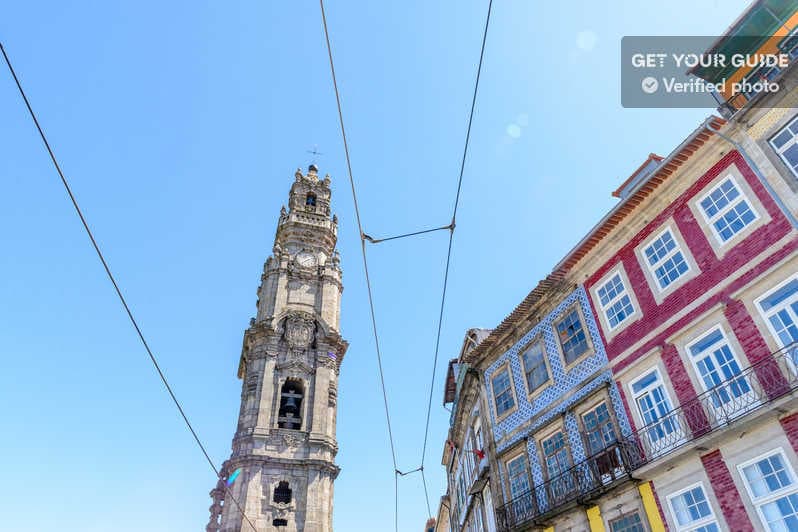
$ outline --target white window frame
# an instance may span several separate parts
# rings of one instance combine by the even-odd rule
[[[791,282],[798,280],[798,273],[790,276],[755,300],[755,304],[769,331],[774,339],[781,348],[787,347],[781,339],[770,320],[770,317],[775,313],[781,310],[781,306],[766,312],[762,307],[762,302],[779,290]],[[789,313],[792,314],[792,311],[787,300],[782,304],[787,307]],[[798,314],[795,318],[795,323],[798,324]]]
[[[490,375],[490,385],[494,410],[498,422],[502,421],[508,416],[517,410],[518,406],[518,401],[516,395],[511,365],[506,361]],[[494,380],[498,375],[506,370],[509,380],[509,386],[508,391],[510,392],[513,402],[513,404],[500,414],[497,400],[497,396],[494,385]]]
[[[524,375],[525,387],[528,396],[536,395],[550,385],[552,381],[552,374],[548,359],[548,355],[543,337],[539,336],[525,346],[519,353],[519,359]],[[525,358],[526,353],[535,346],[539,346],[542,354],[542,362],[546,370],[547,377],[545,381],[535,388],[531,389],[528,378],[529,374],[529,369],[526,363]]]
[[[731,353],[739,369],[741,375],[747,367],[740,358],[724,327],[720,324],[716,324],[706,330],[693,340],[686,344],[685,349],[686,355],[689,359],[694,372],[703,392],[709,392],[711,388],[707,388],[698,366],[697,355],[692,354],[692,348],[710,335],[719,330],[722,338],[722,343],[714,343],[712,347],[726,345]],[[749,406],[745,408],[741,408],[738,412],[734,411],[733,404],[730,409],[726,404],[716,406],[710,402],[709,407],[716,411],[719,417],[727,417],[731,415],[735,417],[745,414],[751,409],[760,405],[761,401],[750,401]],[[749,378],[739,377],[744,378],[748,386],[749,390],[746,395],[750,395],[754,394],[754,388]],[[717,361],[714,357],[714,353],[708,353],[702,358],[711,357],[712,362],[717,366]],[[724,380],[720,386],[723,386],[729,380]],[[746,396],[742,394],[738,399],[743,398]]]
[[[640,258],[649,274],[653,285],[657,293],[661,294],[672,290],[684,282],[693,272],[690,257],[687,252],[683,249],[679,239],[672,227],[668,224],[660,231],[646,241],[640,248]],[[661,286],[656,270],[680,252],[683,262],[687,265],[687,270],[679,275],[679,276],[664,287]],[[646,251],[656,241],[663,237],[666,233],[670,234],[671,238],[675,245],[675,248],[667,252],[665,256],[652,265],[649,260]]]
[[[798,178],[798,168],[793,168],[784,155],[784,154],[791,146],[798,145],[798,133],[793,134],[793,138],[780,148],[777,148],[774,142],[775,138],[782,134],[785,131],[790,130],[791,126],[798,125],[798,115],[796,115],[773,135],[770,138],[768,142],[770,146],[779,157],[787,168],[789,169],[795,178]]]
[[[757,204],[747,195],[744,187],[739,184],[737,177],[729,173],[702,195],[698,199],[695,204],[704,219],[716,242],[720,247],[724,247],[737,239],[739,235],[744,234],[747,228],[753,225],[762,218],[757,209]],[[744,200],[755,217],[739,231],[726,240],[723,239],[714,224],[719,219],[740,202]],[[709,216],[702,205],[702,202],[723,185],[723,184],[730,180],[739,193],[739,197],[712,216]]]
[[[492,495],[490,487],[490,483],[488,483],[483,490],[482,495],[485,511],[485,518],[487,526],[487,532],[496,532],[496,520],[493,506]]]
[[[677,532],[689,532],[697,528],[714,524],[720,529],[721,528],[708,494],[703,482],[700,481],[666,496],[668,504]],[[697,521],[693,521],[685,525],[680,525],[674,505],[673,501],[688,492],[693,491],[696,487],[700,487],[710,511],[709,515],[701,518]]]
[[[628,382],[628,388],[633,401],[641,423],[641,430],[651,424],[646,422],[644,413],[641,410],[638,402],[638,398],[650,392],[658,384],[662,388],[664,396],[670,406],[669,415],[678,439],[674,441],[671,445],[664,446],[653,453],[655,457],[681,444],[685,441],[686,435],[676,416],[672,415],[676,408],[659,367],[653,366],[643,371],[635,378]],[[654,384],[649,385],[640,392],[635,392],[634,385],[638,382],[652,373],[652,372],[657,374],[657,379]],[[657,442],[652,441],[648,435],[648,428],[645,432],[652,449],[657,447]],[[661,418],[659,423],[662,423],[665,418]],[[669,437],[667,435],[662,438]]]
[[[530,475],[529,464],[529,460],[525,450],[504,461],[507,474],[507,488],[509,496],[509,500],[512,501],[521,496],[531,491],[533,487],[533,482]],[[512,487],[512,478],[510,468],[510,464],[517,460],[523,460],[524,473],[527,481],[527,489],[525,492],[517,494],[513,494]]]
[[[596,302],[601,310],[602,316],[602,321],[609,332],[613,332],[624,327],[633,321],[633,319],[639,315],[639,311],[636,299],[633,292],[630,287],[630,284],[620,264],[603,277],[601,281],[595,285],[593,292]],[[609,310],[625,296],[628,297],[632,312],[628,313],[624,318],[614,325],[610,324]],[[601,300],[599,292],[612,282],[617,276],[620,281],[620,284],[623,290],[605,304]]]
[[[783,447],[778,447],[740,464],[737,465],[737,469],[750,501],[755,506],[757,514],[764,528],[767,524],[767,522],[762,511],[762,506],[788,495],[798,492],[798,479],[793,468],[792,464],[788,459]],[[751,487],[745,474],[744,469],[758,462],[776,455],[780,455],[785,467],[785,471],[792,481],[791,485],[768,494],[757,498],[753,494]]]

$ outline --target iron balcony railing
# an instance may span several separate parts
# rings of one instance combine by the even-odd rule
[[[621,481],[632,478],[633,471],[647,464],[662,458],[694,440],[731,424],[772,402],[798,389],[798,341],[750,366],[686,403],[655,420],[560,474],[542,483],[500,508],[497,517],[501,530],[510,530],[528,523],[542,523],[570,503],[585,503],[603,494]]]
[[[668,455],[689,442],[733,423],[779,398],[798,389],[798,341],[748,367],[693,399],[643,427],[627,437],[626,441],[638,445],[640,461],[636,468]]]
[[[573,502],[585,502],[606,492],[619,481],[630,479],[634,465],[640,461],[639,448],[634,442],[617,441],[604,449],[556,476],[538,485],[533,489],[500,508],[497,517],[501,530],[510,530],[519,525],[534,521],[549,514],[553,514],[559,509]]]

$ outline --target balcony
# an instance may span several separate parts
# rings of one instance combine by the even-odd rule
[[[707,438],[734,423],[739,423],[777,401],[787,399],[798,387],[798,341],[743,370],[733,377],[631,434],[557,476],[537,485],[533,489],[499,508],[497,518],[501,531],[522,530],[535,525],[545,525],[547,520],[577,504],[588,504],[623,482],[633,478],[634,471],[665,458],[699,439]]]
[[[538,485],[532,490],[499,508],[497,518],[500,530],[515,530],[524,525],[543,525],[548,518],[577,504],[585,504],[599,497],[617,485],[632,478],[631,473],[636,464],[640,462],[640,448],[634,442],[618,441],[599,452],[558,475]]]
[[[641,428],[626,438],[627,443],[636,445],[639,449],[636,469],[674,453],[686,444],[707,436],[745,418],[777,400],[782,399],[798,389],[798,341],[743,370],[732,378],[699,395],[692,401],[682,405],[665,416]]]

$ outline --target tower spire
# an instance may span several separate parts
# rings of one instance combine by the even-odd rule
[[[288,209],[284,205],[279,214],[272,254],[266,261],[258,290],[257,313],[245,332],[238,373],[242,381],[241,406],[230,459],[222,466],[225,475],[240,469],[240,473],[229,488],[260,530],[332,532],[333,483],[340,470],[334,461],[337,452],[336,427],[338,373],[348,345],[339,333],[340,299],[342,291],[340,259],[336,249],[337,219],[330,211],[331,189],[329,175],[319,179],[317,166],[311,164],[306,172],[297,169],[288,197]],[[224,504],[224,491],[217,486],[212,492],[211,520],[206,530],[210,532],[229,532],[243,530],[241,515],[232,504]]]

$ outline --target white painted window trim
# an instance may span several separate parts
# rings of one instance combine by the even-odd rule
[[[650,425],[646,421],[637,399],[642,396],[648,393],[658,385],[661,386],[665,397],[670,405],[669,415],[671,415],[677,408],[671,397],[663,375],[658,366],[653,366],[641,372],[638,376],[627,383],[639,420],[641,424],[640,428],[644,428]],[[656,373],[657,379],[654,384],[649,385],[641,391],[636,393],[634,390],[634,385],[652,372]],[[685,435],[678,420],[672,417],[672,422],[674,426],[674,431],[681,432],[677,445],[683,442]],[[674,446],[668,446],[658,451],[661,453]]]
[[[740,358],[724,327],[719,322],[707,329],[694,339],[685,345],[685,352],[690,361],[696,377],[702,390],[705,392],[709,391],[706,386],[697,364],[696,356],[692,353],[691,348],[696,344],[703,340],[708,336],[718,330],[720,331],[723,340],[723,344],[727,345],[742,374],[747,366]],[[713,359],[711,361],[717,365],[717,361]],[[749,381],[749,387],[753,388]]]
[[[794,280],[798,279],[798,274],[794,274],[789,276],[781,282],[763,294],[754,301],[758,311],[763,319],[771,335],[777,344],[782,348],[786,347],[781,340],[769,319],[774,311],[766,312],[762,307],[761,303],[774,293]]]
[[[526,451],[523,451],[505,461],[505,467],[507,474],[507,487],[510,500],[511,501],[523,494],[514,495],[512,492],[512,477],[510,471],[510,464],[518,460],[523,460],[524,472],[527,480],[528,490],[532,490],[532,480],[530,474],[528,457],[526,455]]]
[[[652,283],[655,290],[660,294],[671,291],[677,286],[683,283],[691,275],[693,269],[687,253],[682,247],[678,238],[670,223],[668,223],[657,233],[646,241],[640,248],[640,257],[645,267],[650,274]],[[688,269],[677,278],[665,287],[660,286],[656,271],[657,268],[677,254],[681,253],[684,261]],[[657,240],[667,233],[670,233],[671,237],[676,247],[670,251],[661,259],[656,264],[651,265],[646,254],[646,250]]]
[[[632,322],[640,316],[640,309],[634,292],[631,288],[631,284],[627,276],[623,267],[623,263],[620,262],[608,272],[592,287],[591,291],[597,306],[600,310],[600,318],[605,329],[609,333],[614,333],[622,329]],[[633,311],[615,325],[611,325],[608,313],[608,309],[615,303],[621,299],[626,294],[629,298]],[[619,277],[624,291],[612,299],[605,305],[601,303],[601,299],[599,295],[599,290],[603,288],[613,280],[617,274]]]
[[[789,129],[793,124],[798,123],[798,115],[796,115],[774,134],[770,138],[768,142],[770,146],[793,175],[796,178],[798,178],[798,169],[794,169],[786,159],[784,156],[784,152],[793,145],[798,145],[798,134],[794,134],[792,140],[787,143],[781,148],[777,148],[773,142],[775,138],[785,131]]]
[[[695,204],[699,212],[700,212],[717,243],[721,248],[726,246],[737,239],[738,235],[744,233],[746,228],[753,225],[762,218],[757,208],[757,204],[746,194],[745,188],[740,185],[737,179],[733,174],[729,173],[701,196],[697,200]],[[754,219],[749,223],[740,231],[736,233],[730,238],[724,241],[713,224],[727,212],[740,201],[746,201],[751,211],[754,215]],[[738,191],[740,196],[736,201],[728,205],[711,217],[707,214],[701,203],[728,180],[731,180],[734,186]]]
[[[518,409],[518,400],[515,391],[515,385],[512,372],[512,368],[508,360],[506,360],[490,375],[490,387],[494,412],[495,412],[497,423],[501,422]],[[513,405],[500,415],[497,400],[497,396],[494,385],[494,379],[503,371],[507,372],[509,379],[509,390],[512,396],[513,401]]]
[[[688,532],[699,527],[716,524],[720,530],[720,524],[717,519],[710,499],[707,491],[702,481],[700,481],[668,495],[667,496],[668,505],[675,525],[678,532]],[[680,525],[673,504],[673,500],[690,491],[694,490],[696,487],[700,487],[703,493],[710,511],[710,515],[699,519],[698,521],[694,521],[685,525]]]
[[[756,508],[758,517],[763,526],[766,526],[767,522],[762,511],[762,506],[790,494],[798,493],[798,479],[793,468],[784,451],[783,447],[779,447],[749,460],[737,465],[737,469],[744,485],[749,499]],[[745,468],[770,457],[776,455],[780,455],[785,466],[785,470],[792,481],[791,485],[757,498],[753,494],[747,478],[744,473]]]

